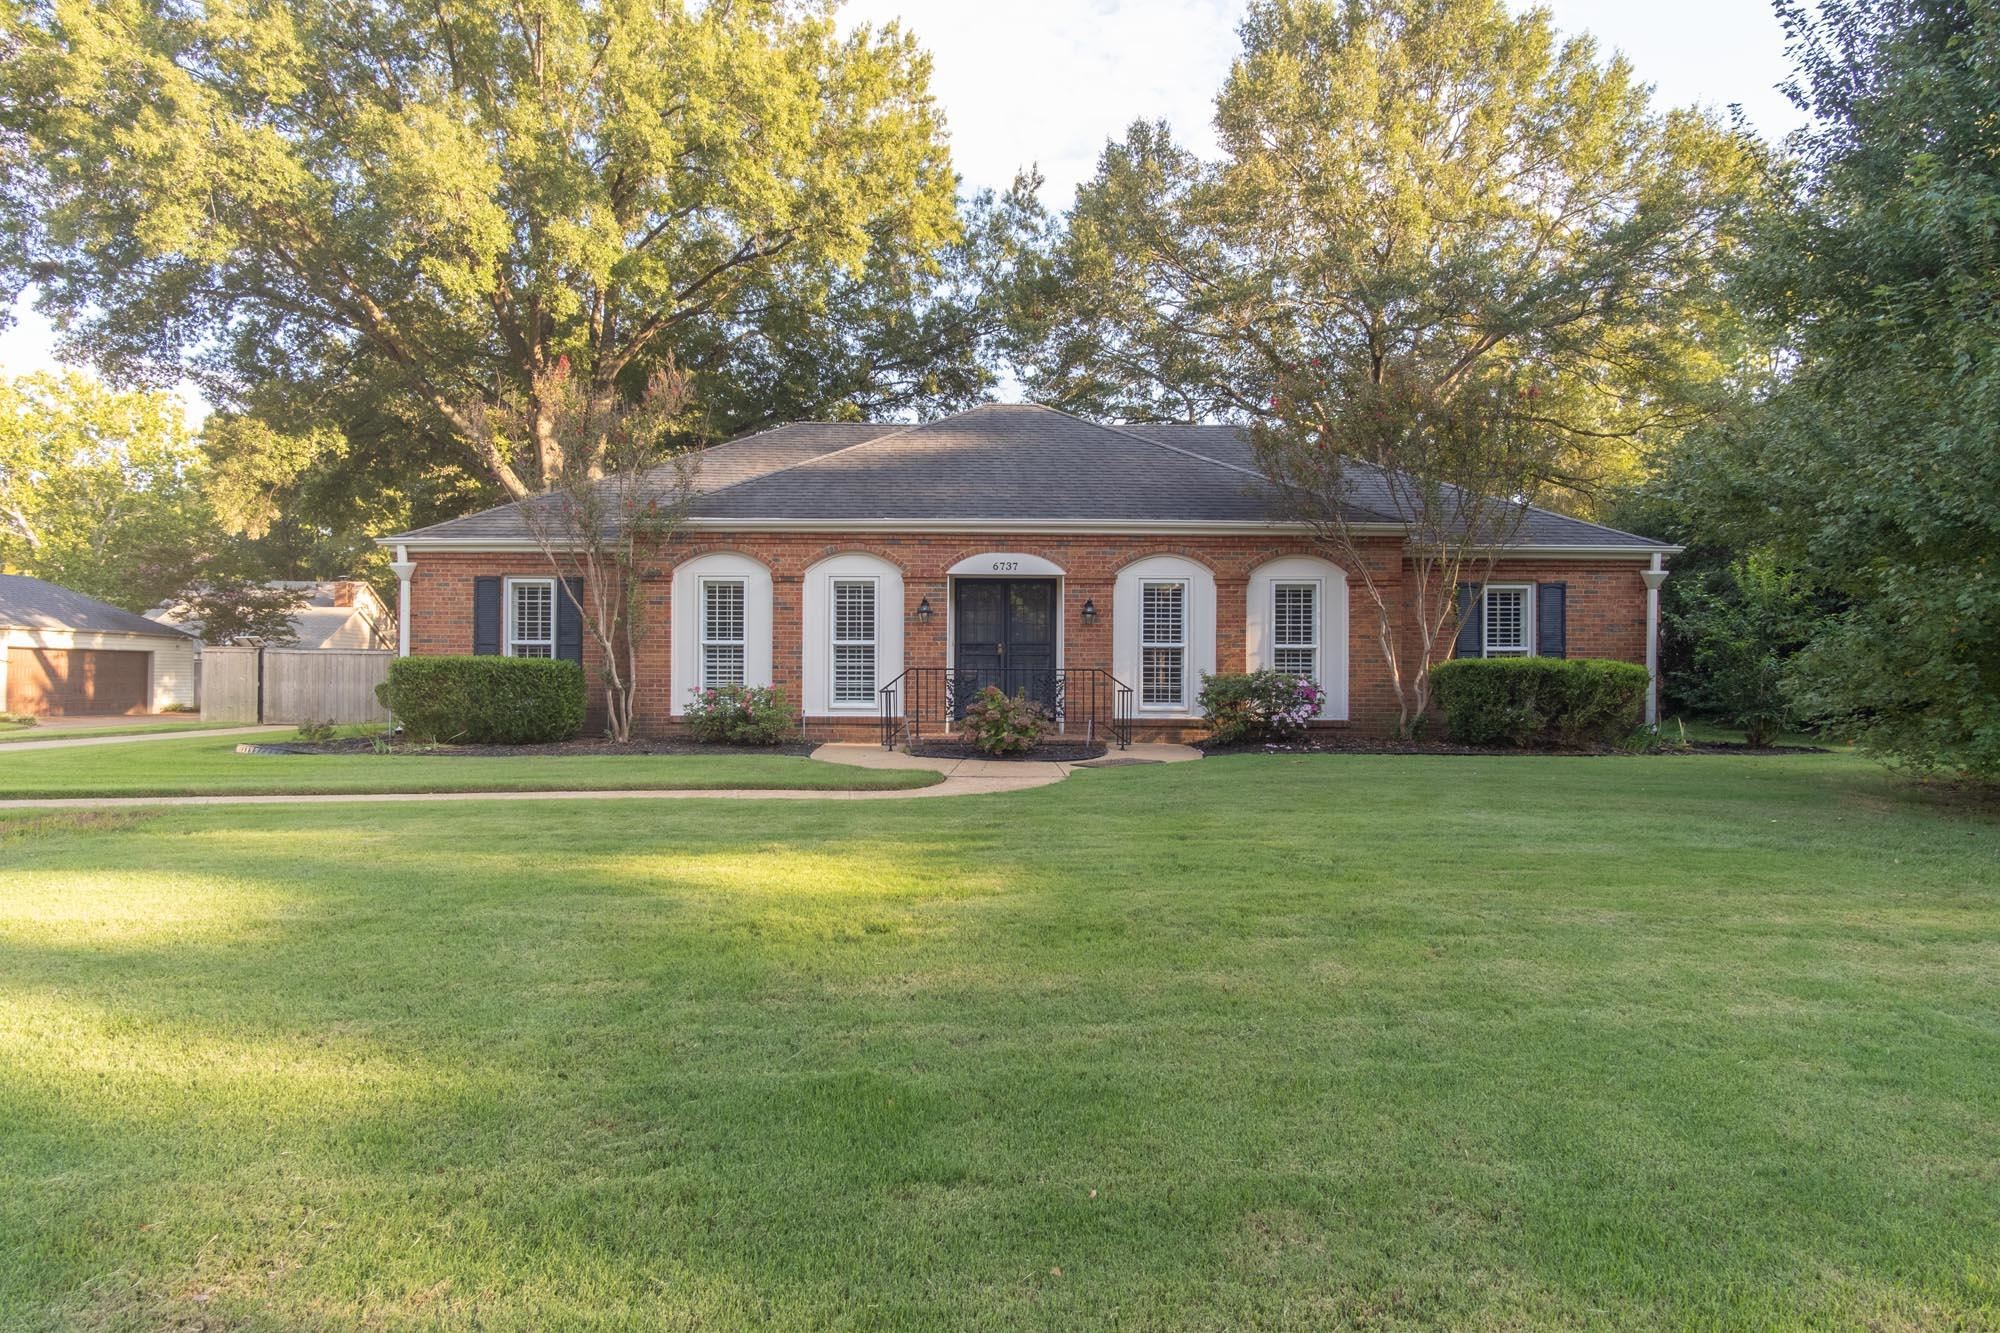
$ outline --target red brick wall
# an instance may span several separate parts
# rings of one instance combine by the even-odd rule
[[[1061,609],[1066,667],[1112,666],[1113,585],[1119,568],[1150,555],[1177,555],[1207,565],[1217,582],[1217,669],[1241,670],[1245,663],[1247,583],[1254,568],[1281,555],[1317,554],[1304,538],[1232,536],[1159,537],[1114,535],[1051,536],[999,532],[981,536],[788,533],[702,534],[675,543],[649,581],[638,722],[641,731],[655,735],[671,729],[669,662],[671,563],[720,550],[750,555],[772,568],[774,588],[773,678],[795,702],[801,698],[801,591],[804,572],[823,558],[845,552],[867,552],[897,565],[904,573],[906,666],[945,666],[949,567],[988,550],[1038,555],[1065,569]],[[1493,574],[1495,581],[1564,582],[1567,586],[1567,655],[1644,661],[1645,597],[1641,559],[1539,559],[1504,562]],[[411,651],[422,655],[472,652],[472,580],[479,575],[548,576],[547,562],[537,553],[443,554],[415,551],[411,595]],[[1380,647],[1377,616],[1358,570],[1349,568],[1350,726],[1386,732],[1398,717],[1395,693]],[[1393,606],[1409,607],[1408,573],[1395,538],[1383,538],[1369,548],[1369,571]],[[814,736],[873,737],[871,719],[813,719]],[[585,662],[594,711],[598,705],[598,652],[586,633]],[[1406,608],[1398,637],[1412,657],[1417,636]],[[935,613],[928,625],[916,622],[913,610],[927,597]],[[1081,624],[1081,606],[1094,600],[1099,615],[1094,626]],[[1149,727],[1156,734],[1181,734],[1185,723]]]

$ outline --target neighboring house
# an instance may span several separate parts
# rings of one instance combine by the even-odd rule
[[[669,731],[696,687],[731,682],[782,685],[819,735],[878,736],[881,717],[917,715],[930,731],[987,682],[1030,692],[1075,721],[1121,702],[1143,740],[1197,733],[1201,674],[1271,666],[1313,677],[1326,691],[1322,721],[1382,733],[1398,716],[1371,606],[1357,576],[1324,558],[1301,527],[1279,520],[1245,439],[1228,426],[1098,425],[1044,407],[991,405],[923,425],[824,423],[791,424],[706,450],[689,519],[658,560],[659,589],[645,630],[640,730]],[[1677,547],[1542,510],[1534,510],[1459,637],[1460,653],[1647,659],[1651,620],[1644,577]],[[402,575],[408,652],[560,656],[582,661],[595,686],[595,651],[514,504],[391,537]],[[1403,524],[1372,510],[1381,532],[1370,570],[1379,582],[1403,578]]]
[[[141,714],[195,704],[194,641],[187,633],[50,583],[22,575],[0,575],[0,692],[6,711],[38,715]]]
[[[305,595],[305,604],[290,618],[297,642],[291,646],[308,649],[386,649],[396,647],[395,619],[369,585],[357,580],[317,581],[273,580],[265,586],[297,591]],[[146,612],[147,618],[200,634],[201,620],[176,616],[170,607],[160,606]]]

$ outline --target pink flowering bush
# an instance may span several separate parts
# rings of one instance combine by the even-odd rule
[[[1272,670],[1204,675],[1199,701],[1215,741],[1224,744],[1251,741],[1284,741],[1298,739],[1318,715],[1326,696],[1320,686],[1308,679]]]
[[[792,738],[794,731],[793,715],[783,690],[774,687],[732,685],[712,688],[694,687],[683,717],[693,738],[706,743],[746,745],[778,745]]]
[[[967,742],[985,753],[1000,755],[1027,753],[1039,744],[1050,728],[1049,718],[1041,705],[1022,694],[1011,697],[996,687],[988,685],[964,711],[964,731]]]

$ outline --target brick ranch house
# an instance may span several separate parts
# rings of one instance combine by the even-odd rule
[[[1227,425],[1100,425],[1038,406],[988,405],[923,425],[806,422],[786,425],[705,450],[688,519],[659,553],[641,641],[642,691],[635,730],[670,734],[696,688],[734,682],[783,686],[813,738],[882,739],[944,731],[970,694],[989,682],[1042,699],[1068,731],[1162,739],[1198,735],[1201,674],[1271,666],[1312,677],[1326,689],[1322,724],[1387,733],[1398,715],[1366,592],[1294,526],[1278,521],[1245,439]],[[1652,663],[1659,581],[1674,546],[1536,509],[1462,621],[1458,654],[1584,656]],[[597,700],[596,652],[515,504],[382,539],[396,551],[402,653],[558,656],[582,662]],[[1382,532],[1370,555],[1374,578],[1400,586],[1406,566],[1400,525],[1387,513],[1367,512]]]

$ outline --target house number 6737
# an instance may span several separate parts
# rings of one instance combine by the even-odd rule
[[[1017,570],[1019,566],[1019,561],[996,561],[992,562],[991,567],[994,572],[1011,572]]]

